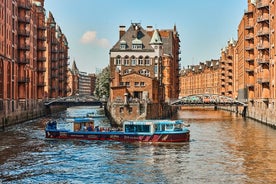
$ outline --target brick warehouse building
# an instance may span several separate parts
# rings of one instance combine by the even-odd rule
[[[248,0],[248,7],[243,16],[238,27],[238,37],[237,41],[230,40],[227,46],[221,50],[221,56],[219,60],[219,69],[215,71],[219,74],[219,85],[218,94],[225,95],[239,100],[240,101],[248,103],[248,111],[247,116],[262,122],[275,125],[276,119],[275,111],[276,109],[276,90],[275,86],[276,76],[275,57],[276,49],[275,51],[276,38],[275,33],[276,28],[275,19],[276,9],[274,0]],[[200,73],[196,72],[192,72],[188,75],[183,75],[184,71],[182,70],[180,80],[185,84],[180,86],[180,92],[182,96],[185,96],[187,91],[193,89],[196,82],[192,81],[190,87],[187,83],[189,77],[194,77]],[[204,78],[206,75],[200,75]],[[200,87],[206,89],[202,86]]]
[[[170,100],[178,98],[179,90],[179,54],[180,42],[178,33],[175,25],[173,29],[167,30],[154,30],[152,26],[147,26],[146,30],[138,23],[132,23],[127,31],[125,26],[119,26],[119,40],[110,51],[110,67],[111,71],[110,94],[110,101],[111,113],[114,117],[118,118],[117,122],[120,122],[125,119],[132,119],[157,118],[163,116],[161,112],[166,112],[164,104]]]
[[[65,36],[59,31],[60,35],[56,34],[58,30],[56,26],[50,39],[49,29],[53,29],[45,20],[44,0],[2,0],[0,3],[1,10],[0,15],[0,123],[6,123],[23,121],[35,117],[42,115],[43,111],[43,99],[66,95],[62,89],[65,89],[67,73],[68,47]],[[59,77],[57,79],[58,83],[54,85],[47,81],[55,76]],[[52,58],[51,54],[54,47],[58,47],[54,51],[58,56]],[[55,73],[50,73],[49,70],[55,70],[54,66],[58,69]],[[47,63],[57,62],[58,64],[51,66]],[[56,89],[55,93],[50,93],[51,89]],[[58,42],[52,42],[55,38]]]

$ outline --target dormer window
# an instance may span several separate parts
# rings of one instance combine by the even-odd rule
[[[121,40],[120,43],[120,50],[125,50],[127,46],[126,41],[125,40]]]
[[[136,40],[135,38],[132,42],[132,49],[135,50],[142,50],[142,41],[136,38]]]

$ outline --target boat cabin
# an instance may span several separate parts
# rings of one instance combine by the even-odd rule
[[[134,133],[132,132],[141,133],[149,133],[151,134],[155,132],[169,132],[182,131],[183,129],[183,122],[178,120],[177,121],[169,120],[159,120],[157,121],[154,120],[150,121],[128,121],[124,122],[123,129],[125,133]]]

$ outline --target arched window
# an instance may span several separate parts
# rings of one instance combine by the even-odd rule
[[[129,66],[130,64],[129,56],[125,56],[124,59],[124,64],[125,66]]]
[[[131,59],[131,66],[136,66],[136,61],[137,63],[135,56],[132,56]]]
[[[117,56],[115,60],[115,63],[113,64],[117,65],[121,65],[121,56]]]
[[[147,57],[146,55],[145,60],[145,64],[146,66],[150,66],[151,65],[151,61],[148,55]]]
[[[138,65],[144,65],[144,61],[142,56],[139,56],[138,61]]]

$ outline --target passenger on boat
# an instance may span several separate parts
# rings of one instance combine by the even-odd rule
[[[91,124],[89,124],[88,128],[87,126],[87,131],[93,131]]]

